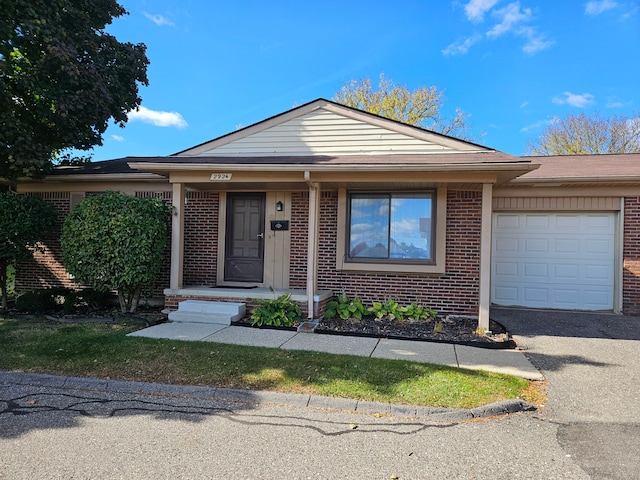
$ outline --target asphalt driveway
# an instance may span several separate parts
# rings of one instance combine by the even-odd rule
[[[557,438],[560,445],[594,478],[640,478],[640,318],[610,314],[493,308],[490,316],[508,328],[529,359],[546,377],[548,384],[548,403],[539,414],[547,420],[559,424]]]

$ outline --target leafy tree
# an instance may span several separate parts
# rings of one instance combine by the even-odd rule
[[[65,219],[61,241],[63,259],[66,269],[80,282],[90,284],[98,291],[117,290],[122,312],[136,312],[143,286],[152,284],[159,273],[168,236],[168,218],[172,208],[158,199],[138,198],[115,192],[108,192],[104,194],[85,198]]]
[[[555,117],[539,138],[529,142],[527,152],[532,155],[577,155],[623,153],[640,153],[640,112],[634,117],[630,118],[623,116],[601,117],[597,112],[590,116],[583,113],[576,115],[570,114],[563,118]]]
[[[34,251],[39,248],[38,244],[54,226],[57,216],[55,209],[49,204],[37,198],[8,192],[0,192],[0,288],[2,292],[1,307],[6,310],[7,304],[7,274],[8,266],[16,261],[32,258]]]
[[[444,94],[435,86],[421,87],[412,91],[406,87],[386,79],[382,73],[377,89],[372,85],[372,81],[369,77],[359,81],[353,80],[342,87],[332,99],[338,103],[404,123],[432,130],[447,135],[469,140],[475,137],[471,131],[471,127],[467,122],[470,117],[457,107],[455,117],[448,119],[444,118],[441,112],[444,102]]]
[[[0,10],[0,176],[15,182],[22,176],[41,177],[57,156],[66,149],[87,150],[102,143],[102,136],[111,118],[122,127],[127,120],[127,112],[139,106],[138,84],[148,85],[146,73],[148,63],[145,44],[122,43],[103,30],[113,19],[128,13],[114,0],[3,0]]]

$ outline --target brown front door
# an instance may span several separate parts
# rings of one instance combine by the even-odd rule
[[[261,283],[263,279],[264,262],[265,204],[265,193],[228,193],[227,198],[227,205],[224,280],[231,282],[242,282]]]

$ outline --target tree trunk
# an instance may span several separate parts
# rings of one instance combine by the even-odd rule
[[[131,313],[135,313],[136,312],[138,307],[141,294],[141,287],[137,287],[134,292],[131,298],[131,304],[129,312]]]
[[[127,312],[127,304],[126,299],[124,293],[121,289],[118,289],[117,293],[121,311],[123,314]]]

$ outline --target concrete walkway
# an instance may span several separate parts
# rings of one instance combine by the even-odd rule
[[[431,342],[308,333],[290,331],[195,323],[163,323],[129,334],[132,336],[189,341],[200,341],[294,350],[316,351],[334,354],[344,354],[376,358],[403,360],[508,374],[533,380],[543,380],[543,376],[529,361],[521,351],[505,349],[490,349],[450,344]]]

